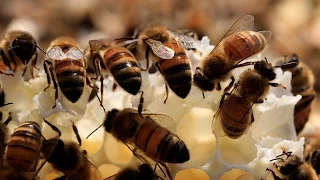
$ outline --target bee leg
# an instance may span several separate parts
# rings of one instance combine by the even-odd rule
[[[34,59],[33,57],[31,64],[32,62],[32,67],[30,69],[30,74],[34,80],[34,69],[32,68],[38,69],[36,70],[41,70],[37,67],[36,66],[38,57],[38,53],[36,51],[35,55]]]
[[[7,67],[11,70],[12,70],[10,62],[6,56],[2,48],[0,48],[0,56],[1,56],[4,63],[6,67]]]
[[[253,65],[257,62],[251,61],[250,62],[246,62],[232,66],[231,70],[232,69],[233,69],[246,66]]]
[[[256,104],[260,104],[264,102],[264,100],[263,99],[259,99],[253,102]]]
[[[224,92],[220,101],[219,106],[220,108],[224,102],[227,95],[231,95],[230,94],[229,92]]]
[[[97,80],[99,76],[100,78],[100,83],[101,81],[100,89],[101,99],[100,104],[102,107],[103,97],[103,90],[104,92],[103,84],[104,78],[102,74],[101,73],[101,67],[100,63],[103,62],[105,62],[101,59],[100,55],[99,57],[95,59],[94,66],[95,71],[96,75],[96,77],[95,78],[91,78]],[[94,88],[97,88],[95,85]],[[92,83],[87,83],[90,84]]]
[[[112,89],[113,93],[116,89],[117,87],[117,85],[114,81]]]
[[[267,167],[266,171],[270,171],[271,172],[274,179],[275,180],[286,180],[284,179],[283,179],[277,176],[274,171],[268,168]]]
[[[168,97],[169,92],[168,87],[168,86],[169,85],[165,84],[166,93],[166,97],[163,103],[166,104]]]
[[[53,110],[56,106],[56,101],[58,98],[58,84],[55,78],[54,73],[53,67],[52,66],[49,68],[52,79],[53,85],[54,85],[55,93],[55,103],[52,108]]]
[[[149,67],[149,58],[150,48],[148,45],[145,53],[146,61],[146,68],[145,69],[139,68],[143,71],[147,71]]]
[[[77,140],[79,144],[80,147],[82,143],[82,142],[81,138],[79,134],[79,132],[77,128],[73,122],[72,123],[72,128],[74,133],[75,133]]]
[[[205,99],[205,95],[203,90],[202,93],[203,99]]]
[[[59,135],[60,138],[61,134],[61,131],[55,126],[45,119],[44,118],[44,122],[51,127],[52,130],[56,131]]]
[[[84,77],[86,78],[86,82],[89,87],[93,89],[99,89],[97,86],[91,84],[91,82],[89,78],[88,77]],[[100,106],[104,106],[102,105],[103,103],[103,78],[102,80],[100,90],[101,92],[101,99],[99,99],[100,103]]]
[[[222,89],[221,86],[220,82],[218,82],[217,85],[217,90],[220,91]]]
[[[143,108],[144,99],[143,96],[144,92],[142,91],[141,90],[141,95],[138,107],[138,113],[141,114],[142,114]]]
[[[8,125],[10,121],[11,123],[12,120],[12,114],[13,113],[9,112],[9,116],[8,117],[3,124]]]
[[[163,174],[165,178],[166,176],[166,174],[165,173],[159,164],[160,163],[156,163],[154,168],[154,172],[156,175],[156,168],[159,167],[159,168]],[[162,179],[161,177],[157,175],[158,177]]]
[[[48,65],[51,66],[52,66],[52,63],[50,61],[44,60],[44,63],[43,63],[45,74],[46,72],[48,86],[43,90],[45,91],[50,87],[51,83],[51,79],[49,71],[49,69]]]
[[[157,162],[164,167],[168,176],[170,180],[172,180],[172,176],[170,171],[166,164],[162,162]]]
[[[231,78],[231,82],[229,84],[224,90],[224,92],[225,92],[229,91],[232,87],[235,81],[235,79],[233,75]]]
[[[281,87],[285,89],[287,88],[281,84],[277,83],[269,83],[270,86],[277,87]]]

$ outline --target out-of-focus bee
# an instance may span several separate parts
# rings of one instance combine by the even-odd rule
[[[262,103],[269,90],[269,86],[277,87],[283,85],[276,83],[269,82],[273,80],[277,77],[271,64],[266,61],[262,60],[254,63],[254,69],[249,69],[241,74],[240,79],[232,90],[231,93],[227,92],[224,93],[220,102],[220,105],[218,110],[214,116],[212,125],[213,133],[221,136],[226,135],[232,138],[238,138],[244,134],[249,126],[254,120],[252,110],[252,106],[256,103]]]
[[[294,111],[294,121],[297,134],[298,133],[303,129],[307,121],[308,121],[311,109],[312,101],[314,100],[316,93],[314,90],[314,85],[315,83],[314,76],[311,70],[307,65],[300,61],[297,55],[296,54],[292,54],[290,55],[285,57],[285,59],[276,62],[278,66],[279,65],[286,63],[288,64],[287,66],[281,66],[283,71],[288,71],[292,72],[292,81],[291,79],[292,91],[293,95],[301,94],[302,98],[296,105]],[[290,62],[294,62],[296,63],[289,64]]]
[[[31,121],[27,121],[18,127],[10,137],[7,144],[5,151],[3,162],[4,162],[2,174],[1,178],[8,179],[26,179],[31,180],[35,178],[42,167],[47,160],[42,158],[41,151],[42,145],[46,140],[41,133],[40,126],[35,122]],[[60,131],[54,126],[45,120],[45,121],[52,129],[57,135],[52,138],[51,145],[47,148],[48,153],[52,153],[58,141],[58,137],[60,136]]]
[[[105,179],[108,180],[156,180],[161,179],[161,178],[157,176],[157,175],[154,171],[149,164],[145,163],[140,165],[139,166],[137,169],[128,167],[122,170],[118,173],[114,175],[107,178]]]
[[[315,132],[309,132],[302,134],[298,135],[301,137],[303,137],[305,138],[304,155],[305,161],[313,167],[318,175],[320,174],[320,145],[319,132],[317,131],[313,131]]]
[[[77,129],[73,123],[73,130],[76,135],[79,144],[72,142],[65,142],[59,139],[57,145],[52,153],[48,153],[47,146],[51,147],[52,140],[54,143],[56,139],[50,139],[45,143],[43,143],[43,147],[42,151],[44,156],[53,167],[56,170],[63,172],[65,175],[56,179],[68,179],[73,180],[84,179],[89,180],[103,179],[99,171],[87,158],[87,152],[84,150],[80,150],[81,143],[81,139]]]
[[[190,91],[192,82],[192,78],[191,65],[189,58],[187,56],[184,48],[195,48],[200,45],[200,41],[189,36],[170,30],[166,27],[162,25],[155,25],[143,29],[134,36],[138,39],[138,41],[135,48],[131,48],[134,53],[135,49],[137,51],[135,54],[138,59],[142,59],[146,58],[147,62],[147,70],[149,67],[149,56],[151,56],[153,61],[155,62],[158,69],[164,77],[167,83],[172,90],[175,94],[182,98],[186,97]],[[167,95],[165,101],[166,102],[168,95],[168,89],[166,85],[166,89]]]
[[[185,162],[189,160],[189,153],[188,149],[183,141],[179,137],[160,125],[156,122],[157,120],[161,122],[172,122],[172,119],[168,116],[163,115],[159,114],[141,114],[142,107],[138,107],[139,111],[129,108],[122,110],[114,109],[108,112],[106,118],[103,123],[104,128],[107,132],[112,134],[115,138],[121,141],[129,147],[134,154],[140,159],[145,162],[147,161],[136,152],[141,151],[150,158],[166,168],[167,173],[170,179],[172,178],[170,172],[165,163],[181,163]]]
[[[38,57],[37,48],[38,48],[43,51],[37,44],[35,40],[32,35],[27,32],[23,31],[11,31],[6,34],[5,39],[2,40],[0,46],[0,73],[3,74],[10,75],[14,75],[12,74],[5,74],[6,68],[8,68],[14,72],[16,72],[16,70],[22,70],[27,67],[24,67],[29,64],[30,60],[33,67],[36,68],[37,59]],[[33,68],[30,68],[30,72],[32,76],[33,77],[34,77],[33,72]]]
[[[250,15],[246,15],[234,23],[221,40],[218,44],[200,63],[200,67],[197,67],[196,71],[193,78],[194,80],[194,84],[198,87],[203,91],[212,91],[215,87],[217,90],[221,90],[220,82],[231,78],[231,81],[229,85],[226,89],[230,89],[234,82],[234,78],[231,74],[231,71],[236,68],[245,66],[253,64],[249,62],[240,63],[245,59],[259,52],[264,48],[271,36],[271,31],[261,31],[257,32],[251,31],[253,27],[254,23],[254,18]]]
[[[96,80],[99,76],[101,81],[103,81],[103,76],[101,73],[101,69],[100,64],[101,64],[108,69],[116,81],[124,90],[133,95],[135,95],[139,92],[141,85],[141,72],[138,61],[137,61],[132,53],[120,43],[110,40],[89,40],[90,50],[90,54],[86,56],[89,62],[93,63],[96,74]]]
[[[286,180],[284,179],[293,180],[318,180],[317,174],[316,173],[314,169],[310,165],[306,163],[297,156],[296,155],[292,155],[292,152],[282,152],[284,153],[279,155],[274,159],[270,160],[270,162],[275,161],[274,165],[279,172],[285,177],[283,178],[279,178],[274,171],[268,168],[266,170],[271,172],[274,179],[277,180]],[[284,159],[280,156],[286,156],[286,159]]]
[[[47,51],[48,60],[44,60],[44,69],[47,75],[48,86],[43,90],[47,90],[53,81],[53,83],[55,90],[55,99],[59,98],[58,97],[58,88],[60,88],[61,92],[67,99],[73,103],[77,102],[81,96],[83,91],[86,84],[92,88],[96,88],[91,85],[89,80],[86,75],[86,71],[83,51],[78,47],[76,40],[70,37],[60,37],[52,41]],[[57,105],[55,104],[53,108]]]

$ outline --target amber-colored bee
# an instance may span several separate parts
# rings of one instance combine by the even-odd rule
[[[217,90],[221,90],[220,82],[231,78],[231,81],[227,89],[231,88],[234,82],[234,78],[231,74],[232,70],[238,67],[241,67],[252,64],[252,62],[248,62],[240,63],[245,59],[261,51],[267,43],[271,36],[271,31],[261,31],[257,32],[251,31],[253,27],[254,23],[254,18],[250,15],[246,15],[234,23],[222,39],[218,44],[200,63],[200,67],[197,67],[196,71],[193,78],[195,85],[203,91],[212,91],[215,87]]]
[[[285,180],[285,179],[292,180],[318,180],[318,177],[314,169],[310,165],[306,163],[297,156],[296,155],[292,155],[292,152],[283,152],[283,153],[279,155],[274,159],[270,160],[270,162],[275,161],[274,165],[279,172],[286,178],[282,178],[278,177],[274,171],[268,168],[266,170],[271,172],[274,179],[277,180]],[[286,156],[286,159],[281,158],[281,156]]]
[[[269,82],[276,78],[276,75],[274,71],[274,67],[270,66],[272,65],[266,61],[262,60],[255,63],[254,65],[254,69],[249,69],[241,74],[239,81],[235,86],[231,92],[232,93],[225,92],[222,97],[219,108],[214,117],[212,125],[213,133],[219,135],[226,135],[231,138],[238,138],[244,134],[249,126],[254,120],[252,112],[252,106],[256,103],[262,103],[269,90],[269,87],[272,86],[277,87],[282,85]]]
[[[31,121],[27,121],[19,126],[10,137],[7,144],[5,151],[4,158],[4,162],[6,162],[4,166],[4,170],[2,174],[4,179],[17,179],[21,178],[26,179],[34,179],[46,161],[41,154],[42,143],[46,141],[41,133],[40,126],[35,122]],[[47,147],[48,153],[52,153],[54,148],[57,144],[60,131],[54,126],[47,121],[44,121],[58,134],[53,138],[51,145]]]
[[[83,92],[85,85],[88,85],[93,88],[90,84],[90,80],[87,78],[83,51],[78,47],[76,40],[70,37],[60,37],[52,41],[47,51],[47,56],[49,59],[44,61],[44,68],[47,75],[48,87],[45,88],[45,90],[50,86],[52,80],[55,90],[55,99],[59,98],[58,97],[58,87],[64,96],[73,103],[77,102],[81,96]],[[55,104],[53,108],[57,105]]]
[[[156,58],[158,59],[156,63],[155,64],[158,69],[165,79],[168,84],[168,85],[173,92],[177,95],[182,98],[186,98],[186,97],[189,93],[191,89],[192,81],[192,77],[191,64],[189,59],[186,54],[185,50],[181,47],[179,45],[176,41],[172,41],[169,43],[163,44],[175,51],[174,56],[170,59],[166,59]],[[168,89],[166,98],[164,102],[166,102],[166,101],[168,97]]]
[[[141,85],[141,72],[138,61],[137,61],[132,53],[126,48],[119,43],[111,40],[89,40],[90,50],[90,56],[86,56],[88,57],[90,62],[94,62],[94,69],[97,74],[96,78],[100,77],[103,81],[103,76],[101,73],[100,63],[101,64],[108,69],[116,81],[124,90],[133,95],[135,95],[139,92]]]
[[[149,56],[152,56],[152,60],[156,63],[156,66],[160,72],[161,72],[169,86],[175,94],[182,98],[186,97],[190,91],[191,87],[192,79],[191,65],[190,61],[185,52],[184,48],[194,48],[200,46],[200,41],[189,36],[175,32],[161,25],[151,26],[144,29],[138,33],[137,37],[139,40],[137,46],[138,53],[142,60],[141,54],[145,55],[147,62],[147,70],[149,67]],[[166,85],[167,95],[165,102],[166,102],[168,95],[168,90]]]
[[[77,129],[73,123],[73,130],[76,135],[79,144],[72,142],[65,142],[60,139],[59,138],[58,143],[53,152],[47,151],[47,146],[51,147],[52,142],[55,142],[55,139],[50,139],[45,143],[43,145],[43,156],[47,159],[49,163],[51,163],[54,169],[63,172],[65,175],[56,179],[70,179],[75,180],[80,179],[91,180],[102,179],[101,175],[99,171],[87,158],[87,152],[84,150],[80,150],[81,143],[81,139]]]
[[[117,139],[123,142],[129,147],[133,146],[132,150],[136,156],[139,157],[137,153],[135,153],[138,149],[146,155],[153,160],[165,167],[168,175],[171,179],[171,175],[168,169],[164,163],[181,163],[185,162],[189,160],[189,153],[188,149],[183,141],[179,137],[157,123],[156,120],[166,121],[164,120],[173,121],[170,117],[164,115],[158,114],[141,114],[142,107],[138,107],[139,111],[129,108],[122,110],[114,109],[108,112],[106,118],[103,123],[105,130],[113,135]]]
[[[38,56],[37,49],[38,48],[43,51],[44,50],[40,49],[32,35],[27,32],[23,31],[11,31],[6,34],[5,39],[2,40],[0,46],[0,73],[2,74],[11,75],[13,74],[5,74],[6,68],[8,68],[14,72],[16,72],[16,70],[23,70],[27,64],[31,61],[32,66],[35,67],[36,65]],[[33,68],[30,68],[30,72],[33,78]]]
[[[316,95],[316,93],[314,89],[315,79],[314,81],[314,76],[311,70],[305,63],[301,62],[296,54],[292,54],[290,55],[285,57],[285,59],[280,61],[277,61],[277,64],[280,65],[284,63],[287,63],[294,62],[293,64],[289,64],[286,66],[282,66],[282,70],[292,72],[292,78],[291,82],[292,88],[291,92],[295,95],[300,94],[302,97],[296,105],[294,111],[294,121],[297,134],[298,133],[303,129],[307,121],[308,121],[311,110],[312,101],[313,101]]]
[[[118,173],[114,175],[107,178],[105,179],[108,180],[127,180],[131,179],[140,180],[157,180],[159,179],[157,175],[154,171],[149,164],[145,163],[140,165],[139,166],[137,169],[128,167],[122,170]]]
[[[300,134],[300,137],[304,137],[305,138],[304,155],[304,160],[314,168],[317,174],[320,174],[320,143],[319,132],[317,128],[314,132],[307,132],[303,134]]]

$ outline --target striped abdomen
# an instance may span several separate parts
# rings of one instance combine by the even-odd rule
[[[266,39],[265,38],[261,33],[252,31],[243,31],[234,34],[227,37],[223,41],[224,46],[224,50],[226,54],[230,61],[232,61],[236,63],[262,50],[266,43]]]
[[[165,45],[175,51],[175,53],[172,59],[162,59],[158,61],[160,68],[160,70],[162,74],[167,82],[169,86],[175,94],[182,98],[186,97],[190,91],[192,82],[192,73],[191,68],[190,61],[186,54],[185,50],[181,47],[179,46],[177,42],[173,42]]]
[[[114,47],[107,50],[104,55],[104,59],[108,68],[112,74],[115,79],[122,88],[129,93],[135,95],[139,92],[141,85],[141,71],[138,64],[137,60],[135,58],[126,48],[122,47]]]
[[[189,153],[187,148],[184,142],[177,136],[166,129],[160,126],[152,120],[148,120],[143,124],[142,124],[136,135],[135,144],[140,150],[144,151],[147,156],[155,160],[171,163],[181,163],[185,162],[189,160]]]
[[[253,121],[252,116],[252,112],[251,107],[252,103],[249,102],[245,99],[241,97],[231,94],[230,97],[229,97],[225,100],[220,108],[220,114],[219,114],[222,126],[222,128],[228,137],[232,138],[237,138],[244,134],[250,123]]]
[[[305,157],[305,161],[313,167],[317,174],[320,174],[320,149],[316,149],[310,153]]]
[[[33,122],[26,122],[21,125],[17,128],[9,139],[5,154],[6,158],[8,164],[16,169],[23,170],[31,170],[31,169],[36,162],[37,162],[40,151],[41,145],[41,134],[39,134],[40,130],[40,129],[39,125]]]
[[[55,70],[59,86],[61,90],[65,97],[73,103],[75,103],[81,96],[82,95],[86,80],[85,78],[86,74],[86,72],[83,60],[77,60],[68,59],[64,60],[55,60]]]

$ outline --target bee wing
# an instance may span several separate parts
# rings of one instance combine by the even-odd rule
[[[155,121],[162,126],[169,127],[173,126],[175,123],[175,122],[170,116],[162,114],[157,114],[143,113],[142,116],[146,117],[144,118],[149,118]]]
[[[226,134],[223,129],[222,127],[231,131],[235,130],[236,125],[235,125],[231,122],[228,123],[230,124],[226,124],[222,125],[221,118],[222,113],[224,113],[224,108],[230,108],[230,105],[229,100],[234,97],[233,94],[238,94],[237,89],[238,86],[237,83],[230,93],[225,99],[221,99],[221,101],[223,101],[215,114],[213,118],[212,127],[212,131],[216,136],[221,137],[225,136]],[[234,108],[233,115],[235,117],[245,117],[244,115],[248,113],[251,109],[254,104],[253,102],[254,102],[258,99],[249,99],[247,104],[241,104],[241,106]],[[243,119],[237,119],[237,121],[241,121]],[[225,104],[227,104],[229,105],[225,107]],[[252,122],[248,122],[248,124],[250,123]]]
[[[146,42],[150,47],[156,56],[157,56],[163,59],[172,59],[174,55],[174,51],[170,48],[164,45],[159,41],[151,39],[147,39]]]
[[[225,45],[223,40],[227,37],[235,33],[243,31],[247,31],[252,30],[254,23],[254,17],[250,15],[245,15],[247,16],[244,16],[235,22],[230,28],[219,42],[215,48],[211,51],[211,53],[220,52],[224,52],[224,47]],[[271,37],[271,32],[269,31],[259,31],[259,33],[263,35],[266,40],[266,43],[262,45],[258,48],[259,50],[263,48],[269,40]],[[238,46],[237,48],[239,52],[246,50],[245,48],[247,47],[243,46],[243,47]],[[252,55],[254,54],[247,54],[249,55],[238,62],[239,63],[243,60]]]
[[[239,32],[244,31],[248,31],[253,29],[254,23],[254,17],[251,15],[246,15],[236,21],[230,28],[223,37],[221,41],[220,42],[225,38],[230,35]]]
[[[85,58],[84,57],[84,54],[82,50],[81,50],[77,47],[73,47],[69,49],[65,54],[67,57],[68,58],[76,60],[81,59]]]
[[[237,178],[236,180],[254,180],[254,179],[253,175],[249,173],[246,173],[242,175]]]
[[[135,157],[139,159],[141,162],[146,163],[153,165],[155,164],[155,161],[147,156],[142,150],[138,149],[134,143],[127,141],[123,141],[122,139],[122,141],[129,149],[130,150],[131,150]]]
[[[62,60],[67,58],[66,54],[65,54],[59,46],[55,46],[53,47],[47,52],[47,56],[52,59],[55,60]]]
[[[90,176],[90,180],[101,180],[103,179],[101,174],[97,167],[90,161],[87,159],[88,163],[89,163],[90,173],[91,173]]]
[[[181,43],[183,47],[188,48],[196,48],[200,46],[201,44],[202,43],[198,40],[188,36],[181,34],[178,33],[170,30],[168,28],[167,32],[177,41]]]
[[[90,50],[92,51],[96,51],[100,50],[104,45],[105,47],[105,43],[100,40],[90,40],[89,42]]]

